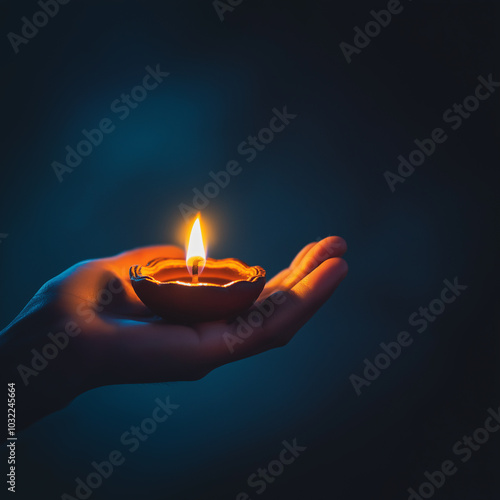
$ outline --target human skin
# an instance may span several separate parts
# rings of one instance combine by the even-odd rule
[[[20,430],[47,415],[64,407],[80,394],[97,387],[115,384],[199,380],[217,367],[278,347],[284,347],[330,296],[347,274],[347,263],[341,258],[347,249],[344,239],[333,236],[305,246],[288,267],[269,280],[255,305],[241,317],[245,319],[264,301],[272,301],[280,292],[280,301],[273,302],[274,310],[246,339],[230,350],[224,335],[235,335],[239,323],[221,321],[189,325],[171,324],[154,315],[139,299],[133,290],[129,276],[130,267],[159,257],[184,258],[184,251],[173,246],[154,246],[135,249],[112,257],[85,261],[75,265],[49,281],[40,289],[16,318],[0,334],[0,362],[3,387],[13,381],[16,385],[16,428]],[[65,331],[73,332],[66,345],[40,370],[32,371],[33,349],[41,353],[46,345],[53,342],[47,334]],[[23,372],[21,365],[29,370]]]

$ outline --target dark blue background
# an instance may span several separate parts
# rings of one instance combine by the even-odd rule
[[[69,407],[32,426],[18,438],[18,498],[59,498],[63,492],[74,493],[75,478],[91,472],[90,462],[104,460],[112,449],[122,449],[120,434],[152,414],[155,398],[168,396],[181,407],[92,495],[91,499],[234,499],[241,490],[266,499],[407,498],[406,488],[422,483],[424,470],[437,470],[457,440],[483,424],[487,408],[500,406],[498,307],[498,182],[499,98],[495,93],[392,195],[382,174],[397,167],[396,157],[414,150],[413,139],[428,137],[449,107],[473,93],[478,75],[500,77],[498,50],[498,7],[492,2],[404,2],[404,11],[348,65],[339,48],[340,41],[352,42],[354,25],[363,26],[386,2],[337,3],[245,0],[221,23],[210,0],[178,2],[154,1],[69,2],[16,56],[4,35],[2,83],[2,164],[0,194],[0,232],[9,234],[0,245],[0,325],[9,323],[44,282],[76,262],[148,244],[178,242],[183,221],[177,206],[192,201],[192,188],[205,186],[210,170],[222,170],[230,159],[239,159],[244,169],[203,213],[214,229],[209,255],[218,258],[234,256],[276,274],[308,242],[336,233],[348,241],[349,275],[332,298],[287,347],[220,368],[201,381],[102,388],[80,396]],[[436,494],[436,498],[492,500],[497,497],[500,435],[492,437]],[[414,334],[414,344],[358,398],[348,379],[352,373],[361,374],[364,357],[374,359],[380,342],[392,341],[402,329]],[[60,184],[50,165],[63,159],[65,145],[77,145],[83,128],[94,128],[103,117],[112,117],[117,129]],[[269,123],[272,108],[285,106],[298,117],[250,164],[236,152],[239,143]],[[443,280],[456,277],[470,287],[422,335],[416,334],[407,317],[440,295]],[[279,456],[282,441],[295,439],[308,449],[260,496],[246,485],[247,476]],[[172,73],[122,122],[110,110],[110,103],[142,81],[147,64]],[[31,17],[38,8],[35,1],[1,2],[1,33],[20,32],[21,16]]]

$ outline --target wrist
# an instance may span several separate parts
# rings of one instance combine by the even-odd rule
[[[4,330],[0,334],[0,379],[2,384],[0,390],[7,390],[7,383],[14,383],[16,391],[16,427],[18,431],[28,426],[32,423],[66,406],[82,391],[72,368],[74,366],[66,352],[58,351],[51,339],[50,332],[57,331],[45,317],[39,311],[32,314],[26,314],[15,320]]]

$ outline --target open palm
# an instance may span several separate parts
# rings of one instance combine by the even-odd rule
[[[347,274],[347,263],[340,257],[347,251],[343,238],[329,237],[317,243],[311,243],[302,249],[288,267],[269,280],[258,300],[251,309],[232,322],[219,321],[188,326],[170,323],[156,316],[142,303],[133,290],[129,276],[130,266],[144,264],[156,257],[184,258],[184,252],[175,246],[157,246],[138,248],[112,257],[85,261],[75,265],[45,284],[0,337],[9,359],[21,358],[33,348],[42,352],[47,343],[47,332],[69,332],[60,335],[68,340],[67,345],[37,378],[38,390],[47,382],[51,398],[54,383],[68,401],[87,390],[104,385],[126,383],[141,383],[199,379],[217,367],[286,344],[328,298]]]

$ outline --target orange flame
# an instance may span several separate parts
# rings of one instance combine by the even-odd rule
[[[200,215],[198,215],[192,227],[186,254],[186,264],[189,274],[192,275],[193,264],[198,262],[198,274],[201,274],[206,264],[206,253],[203,241],[200,223]]]

